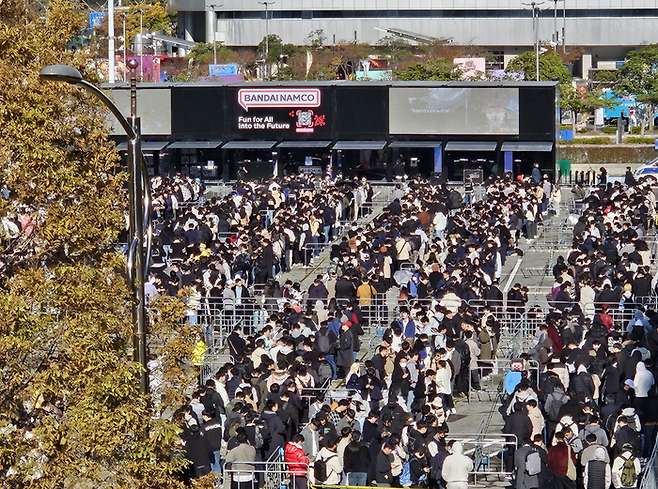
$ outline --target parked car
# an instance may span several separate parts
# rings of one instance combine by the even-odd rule
[[[658,157],[645,164],[638,166],[633,174],[638,182],[658,183]]]

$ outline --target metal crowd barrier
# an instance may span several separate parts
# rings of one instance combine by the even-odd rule
[[[451,433],[448,437],[449,440],[460,441],[464,449],[464,455],[470,456],[475,455],[474,468],[471,473],[474,479],[474,484],[477,485],[478,479],[484,477],[486,481],[488,476],[495,476],[499,478],[512,475],[512,472],[505,470],[506,461],[506,457],[510,456],[509,452],[511,447],[515,450],[518,446],[518,441],[516,436],[511,434]]]
[[[301,476],[291,472],[282,455],[283,447],[277,450],[269,460],[264,462],[235,462],[232,464],[227,463],[224,468],[223,473],[223,489],[290,489],[302,487],[308,487],[308,480],[309,466],[306,464],[294,464],[298,467],[297,471],[305,471],[307,475]],[[246,465],[253,466],[253,470],[237,469],[230,468],[233,464],[238,465]],[[297,480],[301,478],[303,481]]]
[[[638,489],[655,489],[658,485],[658,437],[654,441],[653,449],[651,455],[648,459],[641,477],[641,481]]]
[[[200,376],[200,385],[205,385],[205,381],[208,379],[214,379],[216,372],[224,365],[228,363],[235,363],[233,357],[227,353],[223,354],[208,354],[204,355]]]
[[[489,401],[504,394],[504,379],[511,370],[511,359],[495,359],[493,360],[479,360],[478,365],[476,369],[470,369],[468,400],[469,402],[475,398],[479,401],[483,399],[480,397],[486,395]],[[539,363],[534,360],[527,360],[525,364],[524,370],[526,370],[532,381],[535,388],[539,388],[539,376],[540,370]],[[480,389],[475,389],[473,382],[473,372],[476,372],[479,379],[479,385]]]

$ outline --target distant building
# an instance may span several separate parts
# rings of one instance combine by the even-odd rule
[[[487,68],[502,69],[511,58],[533,47],[534,40],[532,13],[522,0],[277,0],[268,4],[270,34],[278,34],[285,43],[303,45],[309,32],[322,29],[329,45],[342,40],[355,40],[375,44],[379,39],[394,32],[410,39],[414,37],[444,39],[459,45],[483,46],[494,54],[496,60]],[[544,44],[555,43],[584,48],[583,58],[574,68],[574,75],[587,77],[590,68],[597,68],[599,62],[622,60],[628,50],[644,45],[658,42],[658,32],[655,27],[658,19],[658,5],[655,0],[546,0],[539,6],[539,38]],[[217,40],[229,46],[257,46],[265,35],[265,6],[255,0],[169,0],[170,9],[178,12],[179,37],[194,41],[213,42],[213,29]]]

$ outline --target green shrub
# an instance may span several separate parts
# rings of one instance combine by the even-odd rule
[[[580,144],[595,145],[610,145],[614,143],[613,139],[603,136],[596,136],[598,137],[579,138],[575,138],[571,141],[561,141],[562,144],[576,145]]]
[[[603,132],[606,134],[615,134],[617,131],[617,127],[615,126],[606,126],[605,128],[604,126]]]
[[[631,128],[631,134],[640,134],[642,128],[639,126],[635,126]]]
[[[626,145],[627,144],[642,144],[653,145],[655,141],[655,138],[650,137],[632,136],[628,136],[625,140]]]
[[[563,124],[561,125],[560,126],[560,130],[569,130],[573,129],[572,125],[567,125]]]
[[[586,127],[584,127],[577,132],[582,133],[583,133],[583,134],[588,132],[588,128]]]

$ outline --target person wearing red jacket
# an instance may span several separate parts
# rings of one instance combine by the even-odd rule
[[[575,489],[575,482],[571,478],[567,476],[569,466],[568,461],[569,455],[575,467],[576,459],[574,451],[565,442],[565,432],[562,430],[555,434],[556,445],[549,447],[547,458],[547,463],[554,474],[554,485],[555,489]]]
[[[300,434],[296,434],[292,438],[291,442],[287,443],[284,449],[284,458],[287,465],[289,473],[293,476],[294,486],[295,489],[308,489],[308,480],[307,475],[308,471],[309,459],[302,448],[301,444],[305,441],[304,437]]]
[[[549,324],[547,328],[547,332],[548,336],[552,341],[552,346],[553,352],[557,355],[561,355],[563,350],[563,345],[561,340],[560,335],[556,328],[553,324]]]

